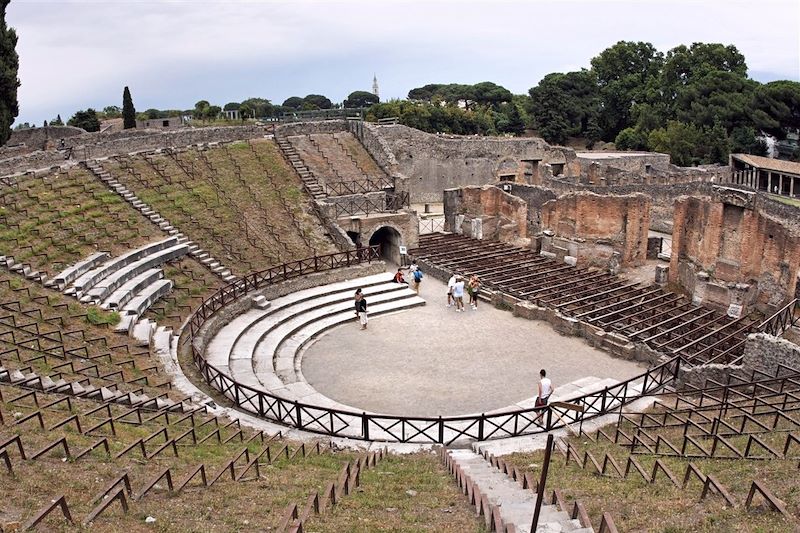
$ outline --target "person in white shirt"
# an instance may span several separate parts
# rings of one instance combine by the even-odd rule
[[[548,400],[551,395],[553,391],[552,383],[550,379],[546,377],[546,370],[541,368],[540,373],[540,381],[538,385],[538,403],[543,406],[548,404]]]
[[[451,307],[454,301],[453,298],[453,288],[456,282],[456,276],[454,273],[449,279],[447,285],[447,307]]]
[[[540,381],[538,385],[538,391],[535,403],[535,407],[543,407],[547,405],[549,398],[553,392],[553,388],[551,380],[546,377],[546,369],[540,369]],[[534,423],[539,424],[543,416],[545,411],[539,411],[539,415],[535,418]]]
[[[453,297],[455,301],[456,309],[457,312],[463,312],[464,310],[463,298],[464,290],[464,282],[462,276],[457,276],[456,281],[453,287]]]

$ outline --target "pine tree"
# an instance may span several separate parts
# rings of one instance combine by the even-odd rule
[[[124,129],[136,128],[136,112],[133,104],[131,95],[128,87],[126,86],[123,92],[123,107],[122,111],[123,119],[123,125]]]
[[[17,35],[13,28],[7,28],[5,18],[6,7],[11,0],[0,0],[0,147],[6,143],[11,134],[11,126],[19,112],[17,96],[17,90],[20,84],[18,77],[19,58],[16,51]]]

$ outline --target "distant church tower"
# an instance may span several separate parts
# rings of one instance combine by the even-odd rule
[[[373,77],[372,93],[379,98],[379,88],[377,79],[375,73]]]

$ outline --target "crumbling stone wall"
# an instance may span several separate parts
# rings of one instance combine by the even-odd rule
[[[800,368],[800,346],[787,340],[764,333],[755,333],[747,337],[743,359],[743,366],[748,370],[757,370],[775,375],[779,363],[793,368]]]
[[[445,190],[444,195],[445,230],[467,235],[477,239],[496,240],[524,245],[528,244],[528,207],[525,201],[490,185],[480,187],[467,187]]]
[[[64,139],[80,135],[84,135],[88,132],[80,128],[69,126],[47,126],[14,131],[11,136],[8,142],[9,146],[24,144],[28,152],[39,150],[43,150],[55,147],[62,138]],[[0,159],[4,158],[4,153],[0,150]]]
[[[541,211],[542,207],[546,202],[556,199],[558,195],[554,191],[542,186],[519,184],[504,184],[496,184],[496,186],[508,188],[511,195],[521,198],[528,205],[527,214],[529,231],[529,235],[533,236],[541,232]]]
[[[601,195],[589,192],[567,194],[543,204],[541,210],[541,228],[545,235],[542,240],[542,250],[554,254],[561,259],[561,255],[575,257],[576,261],[605,266],[613,259],[615,251],[619,256],[620,265],[642,265],[646,259],[648,234],[650,223],[650,198],[642,193],[623,196]],[[558,248],[557,252],[548,248]]]
[[[795,226],[770,214],[760,207],[760,200],[755,193],[724,187],[714,187],[712,195],[704,197],[682,197],[675,200],[672,252],[669,279],[693,295],[693,301],[727,309],[730,316],[739,316],[753,306],[767,312],[774,310],[794,295],[800,263],[800,233]]]
[[[0,160],[0,176],[57,166],[65,164],[65,155],[69,153],[72,161],[83,161],[89,159],[106,157],[134,152],[187,146],[201,143],[224,142],[262,137],[266,132],[264,127],[252,125],[229,127],[185,128],[170,131],[152,130],[127,130],[111,133],[89,133],[66,138],[65,143],[68,152],[53,150],[39,150],[23,156]]]
[[[576,156],[572,149],[550,146],[541,138],[509,138],[428,134],[419,130],[399,125],[373,126],[373,131],[383,138],[396,159],[399,172],[409,177],[409,188],[412,202],[441,202],[442,190],[468,186],[481,186],[496,180],[501,175],[513,175],[516,182],[538,184],[550,172],[546,167],[552,163],[562,168]]]

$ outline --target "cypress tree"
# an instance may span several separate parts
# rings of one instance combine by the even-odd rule
[[[6,143],[11,134],[11,126],[19,112],[17,96],[17,90],[20,84],[17,76],[19,63],[18,56],[16,51],[17,37],[15,30],[6,26],[5,16],[6,8],[11,0],[0,0],[0,147]]]
[[[136,112],[133,104],[131,95],[128,87],[126,86],[123,93],[123,106],[122,110],[123,120],[123,125],[124,129],[136,128]]]

